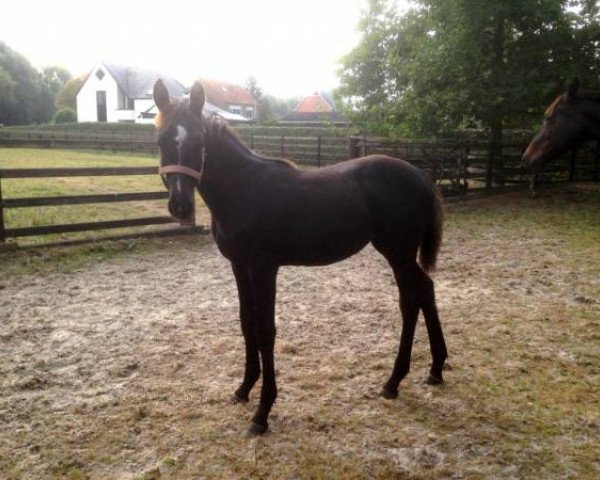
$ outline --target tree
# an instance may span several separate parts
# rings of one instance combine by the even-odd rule
[[[38,75],[25,58],[11,49],[5,44],[0,42],[0,122],[6,125],[15,124],[25,124],[34,121],[37,115],[35,107],[39,94],[39,84],[37,80]]]
[[[68,80],[62,85],[55,98],[54,105],[57,110],[66,109],[77,110],[76,96],[86,79],[86,75]]]
[[[258,83],[255,77],[251,75],[248,78],[245,85],[248,91],[255,101],[255,114],[254,118],[260,123],[269,123],[272,119],[269,102],[264,98],[262,90],[258,85]]]
[[[53,117],[52,121],[56,124],[73,123],[77,122],[77,115],[75,111],[69,108],[62,108],[57,110]]]
[[[270,123],[274,121],[274,116],[271,109],[271,102],[268,97],[264,97],[262,101],[258,106],[257,119],[258,123],[262,124],[266,124]]]
[[[64,68],[59,66],[47,66],[42,69],[41,74],[41,83],[51,92],[53,96],[56,96],[65,83],[71,80],[72,76],[70,72]]]
[[[7,125],[49,122],[54,112],[54,98],[60,83],[65,76],[70,74],[60,67],[49,67],[42,72],[38,72],[25,57],[14,51],[4,43],[0,42],[0,122]]]
[[[369,0],[368,8],[362,12],[362,17],[359,23],[359,29],[362,33],[362,39],[358,46],[341,60],[342,66],[340,73],[341,86],[335,93],[336,99],[346,104],[348,113],[354,121],[361,124],[369,120],[377,125],[381,129],[385,129],[390,121],[394,124],[394,105],[398,100],[396,93],[397,87],[388,63],[397,29],[398,19],[393,6],[389,6],[387,0]]]
[[[489,0],[417,0],[417,7],[402,17],[397,16],[392,6],[384,0],[370,0],[368,14],[361,23],[363,38],[354,51],[344,58],[341,73],[341,95],[353,110],[362,103],[371,111],[379,111],[380,122],[396,134],[409,132],[414,135],[441,135],[465,126],[487,129],[493,147],[500,144],[503,128],[528,126],[539,118],[527,113],[539,110],[569,77],[579,75],[588,80],[598,80],[599,59],[598,54],[599,31],[598,6],[589,0],[507,0],[500,2]]]
[[[262,90],[258,85],[258,83],[255,77],[251,75],[248,78],[245,85],[248,91],[258,104],[262,99],[263,95]]]

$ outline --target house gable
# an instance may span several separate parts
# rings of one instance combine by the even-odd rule
[[[316,93],[302,99],[294,110],[288,113],[279,119],[279,123],[285,124],[302,125],[310,125],[314,126],[319,125],[348,125],[348,121],[343,112],[335,111],[329,100],[323,95]]]
[[[308,96],[303,99],[298,105],[294,111],[299,112],[308,112],[315,113],[328,112],[333,111],[333,107],[321,94],[315,93],[314,95]]]

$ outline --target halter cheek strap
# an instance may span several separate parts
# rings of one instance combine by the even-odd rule
[[[158,172],[161,175],[172,173],[178,173],[186,175],[195,179],[199,182],[202,177],[202,172],[197,171],[191,168],[181,165],[168,165],[159,167]]]

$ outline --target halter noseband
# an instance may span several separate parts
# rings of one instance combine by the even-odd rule
[[[195,179],[199,182],[202,177],[202,172],[197,171],[191,168],[181,165],[168,165],[159,167],[158,172],[161,176],[170,173],[178,173],[186,175]]]
[[[186,175],[196,180],[196,185],[200,182],[202,178],[202,173],[204,168],[204,164],[206,159],[206,150],[203,146],[202,151],[202,162],[200,171],[193,169],[189,167],[177,164],[168,165],[159,167],[158,172],[166,188],[167,186],[165,175],[171,173],[178,173]]]

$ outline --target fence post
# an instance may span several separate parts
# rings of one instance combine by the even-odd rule
[[[251,149],[254,150],[254,125],[252,125],[251,128]]]
[[[317,138],[317,166],[320,167],[321,167],[321,135],[318,135]]]
[[[348,136],[347,138],[348,152],[348,159],[352,159],[360,157],[358,144],[358,140],[357,138],[352,136]]]
[[[0,170],[0,243],[4,243],[6,239],[4,220],[3,213],[3,209],[2,188],[2,174]]]
[[[285,136],[283,133],[281,136],[281,158],[285,158]]]
[[[368,152],[367,154],[366,135],[365,130],[363,130],[362,138],[361,151],[360,156],[363,157],[367,156]]]
[[[493,173],[494,167],[495,145],[491,142],[489,149],[486,167],[486,189],[491,190],[493,186]]]
[[[572,151],[570,162],[569,175],[569,182],[575,182],[576,174],[576,151],[575,147]]]
[[[595,154],[594,165],[593,180],[597,182],[600,181],[600,164],[599,166],[600,160],[600,142],[596,142]]]

